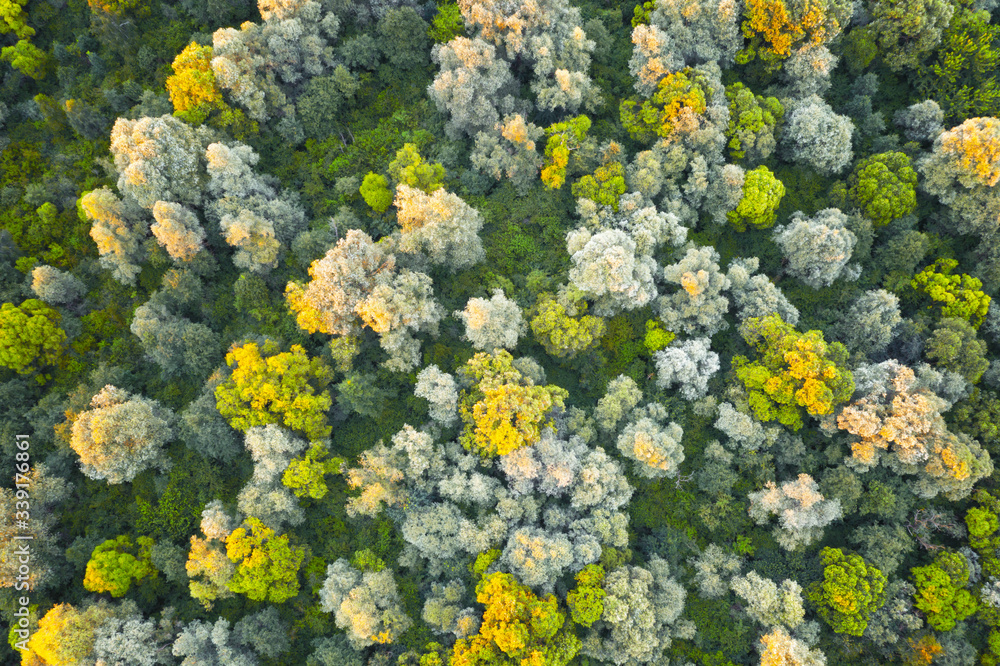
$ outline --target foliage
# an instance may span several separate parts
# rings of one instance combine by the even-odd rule
[[[755,348],[760,355],[759,359],[751,362],[744,356],[734,356],[733,361],[737,376],[749,393],[749,403],[755,417],[764,422],[776,420],[796,431],[804,425],[801,407],[811,416],[830,414],[838,403],[847,402],[854,390],[854,382],[851,372],[846,368],[847,352],[841,342],[825,343],[822,332],[816,330],[801,334],[775,314],[764,317],[749,318],[741,326],[741,333],[748,344]]]
[[[503,456],[538,440],[542,427],[551,427],[551,421],[546,417],[555,406],[561,407],[568,392],[557,386],[535,386],[531,379],[522,375],[512,364],[513,358],[507,351],[499,350],[492,353],[478,353],[461,369],[461,373],[474,381],[475,385],[460,397],[459,409],[465,428],[460,441],[466,449],[486,457]]]
[[[539,598],[510,574],[498,572],[485,575],[476,585],[476,600],[486,606],[478,635],[456,641],[451,657],[451,666],[468,666],[491,663],[536,663],[554,666],[566,666],[580,650],[580,642],[572,630],[572,623],[567,623],[565,613],[560,611],[554,595]]]
[[[882,226],[911,213],[916,209],[916,193],[917,173],[912,169],[910,157],[897,151],[870,156],[860,161],[849,178],[849,195],[853,203],[877,226]]]
[[[379,213],[383,213],[392,205],[393,199],[393,195],[388,186],[388,181],[383,175],[370,172],[365,176],[360,188],[360,193],[367,204],[374,210]]]
[[[605,577],[605,571],[600,565],[593,564],[585,566],[575,577],[576,585],[567,595],[567,604],[571,611],[571,616],[574,622],[585,627],[589,627],[601,617],[604,608],[603,603],[606,593],[601,586]]]
[[[58,326],[62,315],[38,299],[27,299],[18,306],[11,303],[4,303],[0,308],[0,365],[22,374],[32,373],[39,366],[55,364],[60,358],[67,338],[65,332]]]
[[[647,142],[656,137],[670,137],[681,122],[690,122],[691,116],[702,114],[707,110],[708,81],[704,76],[689,67],[676,72],[669,73],[659,81],[656,92],[647,100],[630,99],[621,101],[619,112],[622,125],[633,137],[642,142]]]
[[[739,81],[726,87],[726,97],[729,102],[730,120],[725,134],[729,139],[727,146],[730,156],[735,159],[745,159],[752,163],[758,163],[768,158],[776,147],[775,132],[784,115],[784,106],[774,97],[765,97],[755,94]]]
[[[859,555],[852,553],[845,554],[842,549],[826,547],[820,553],[820,561],[823,567],[823,579],[812,584],[807,590],[806,596],[816,607],[819,614],[835,632],[856,636],[862,636],[868,623],[869,617],[886,603],[885,587],[887,579],[882,572],[865,562]]]
[[[407,143],[396,153],[395,159],[389,163],[388,170],[391,178],[396,182],[430,193],[442,187],[445,173],[444,167],[437,163],[428,163],[420,156],[417,144]]]
[[[746,173],[743,188],[742,197],[736,209],[727,214],[727,219],[739,231],[745,231],[748,223],[753,227],[759,229],[766,229],[774,226],[777,217],[776,212],[785,193],[785,187],[766,166],[760,166]]]
[[[166,79],[165,84],[174,108],[175,115],[194,124],[199,124],[205,120],[211,110],[223,107],[221,92],[216,84],[211,65],[212,47],[191,42],[174,60],[172,64],[174,74]]]
[[[609,206],[617,212],[619,204],[619,199],[627,190],[624,177],[624,168],[620,162],[610,162],[597,168],[593,175],[587,174],[574,183],[571,189],[574,196],[594,201],[597,205]]]
[[[961,621],[976,611],[978,605],[976,600],[968,590],[964,589],[969,580],[970,573],[968,564],[964,556],[958,552],[940,551],[932,564],[911,569],[917,590],[915,597],[915,606],[925,613],[929,625],[939,631],[947,631],[954,628],[957,622]]]
[[[127,592],[133,583],[157,574],[151,562],[150,550],[153,544],[153,539],[141,536],[136,539],[137,555],[130,552],[133,548],[133,542],[127,534],[105,541],[96,547],[87,566],[83,584],[86,590],[93,592],[108,592],[114,597],[121,597]]]
[[[982,291],[982,280],[965,274],[952,275],[952,271],[959,265],[957,260],[946,258],[940,258],[933,263],[927,266],[913,277],[911,284],[913,288],[924,293],[940,306],[941,317],[959,318],[969,322],[977,330],[984,321],[992,299]]]
[[[545,128],[544,132],[547,137],[541,174],[542,184],[551,189],[559,189],[565,181],[567,169],[571,153],[579,149],[587,137],[587,133],[591,126],[591,121],[589,117],[581,115],[567,121],[553,124]]]
[[[276,342],[268,341],[261,346],[252,342],[232,349],[225,358],[232,371],[231,376],[214,389],[218,410],[235,429],[245,432],[250,428],[274,423],[302,432],[311,439],[318,439],[329,435],[331,428],[327,424],[325,411],[332,405],[329,393],[325,388],[331,382],[332,372],[319,358],[310,359],[301,346],[293,345],[289,352],[280,352]]]
[[[256,518],[250,516],[246,521],[246,527],[239,527],[226,538],[226,556],[237,566],[227,586],[234,592],[245,594],[252,600],[266,600],[272,603],[282,603],[297,594],[299,589],[298,572],[305,556],[305,549],[290,545],[288,535],[277,535]]]

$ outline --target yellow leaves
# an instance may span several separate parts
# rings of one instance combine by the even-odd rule
[[[192,41],[175,59],[172,64],[174,75],[167,78],[165,84],[176,114],[180,115],[201,109],[201,121],[211,108],[219,108],[223,105],[221,92],[216,83],[214,74],[211,67],[212,47],[200,45]]]
[[[704,290],[704,285],[708,283],[709,276],[705,270],[699,270],[697,274],[690,272],[684,273],[681,277],[681,286],[690,296],[694,297],[700,295]]]
[[[960,167],[975,177],[981,184],[992,187],[1000,180],[1000,120],[992,117],[970,118],[960,125],[942,135],[941,151],[956,155]]]
[[[523,145],[526,150],[531,151],[535,149],[534,141],[529,140],[528,135],[528,128],[525,118],[520,114],[516,114],[508,119],[501,127],[501,133],[504,138],[514,143]]]

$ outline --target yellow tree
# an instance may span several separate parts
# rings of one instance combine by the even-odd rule
[[[565,666],[580,649],[580,642],[572,630],[572,622],[567,623],[565,613],[559,610],[558,603],[553,594],[540,599],[527,587],[521,584],[510,574],[497,572],[482,578],[476,587],[477,601],[486,607],[479,633],[457,641],[452,652],[451,666],[495,665],[500,666]]]
[[[245,594],[251,599],[257,601],[267,600],[272,603],[281,603],[296,595],[299,589],[298,572],[305,556],[305,548],[290,546],[288,535],[278,536],[258,519],[250,516],[246,521],[246,526],[235,530],[226,538],[226,555],[237,566],[228,585],[232,591]]]
[[[760,357],[751,363],[745,356],[734,356],[733,361],[737,376],[747,389],[751,410],[760,421],[776,420],[796,431],[803,426],[802,410],[813,416],[830,414],[836,404],[847,402],[854,390],[853,376],[846,366],[848,352],[841,343],[826,343],[821,330],[800,333],[774,313],[764,317],[748,318],[741,327],[741,333],[749,345],[758,351]]]
[[[331,382],[333,371],[318,358],[310,359],[301,345],[293,345],[289,352],[278,353],[278,344],[268,339],[261,348],[254,342],[233,348],[225,359],[232,370],[231,376],[216,388],[215,393],[218,411],[235,429],[245,432],[251,427],[277,424],[304,433],[311,441],[329,437],[332,428],[327,424],[326,412],[332,403],[329,391],[323,389]]]
[[[213,109],[224,107],[220,90],[216,83],[211,64],[213,50],[211,46],[202,46],[192,41],[174,60],[172,64],[174,74],[166,79],[165,84],[175,111],[176,116],[193,124],[201,124]]]
[[[542,426],[551,427],[551,419],[547,417],[554,407],[562,408],[569,392],[557,386],[537,386],[513,366],[513,358],[507,351],[501,350],[493,353],[480,353],[470,359],[461,371],[474,380],[476,384],[464,394],[460,403],[460,412],[465,428],[460,440],[464,447],[485,457],[507,454],[538,441]]]

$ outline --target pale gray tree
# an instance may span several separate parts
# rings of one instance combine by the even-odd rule
[[[860,267],[847,266],[858,239],[847,226],[847,216],[835,208],[828,208],[820,211],[810,218],[799,211],[794,213],[787,224],[774,227],[773,240],[781,249],[788,263],[787,272],[815,290],[829,285],[842,275],[848,279],[856,279],[860,274]]]
[[[52,266],[43,264],[34,268],[31,274],[32,278],[31,289],[39,299],[51,304],[60,305],[70,304],[80,299],[86,293],[86,288],[83,282],[69,271],[63,271]]]
[[[453,315],[465,323],[465,338],[471,342],[474,348],[486,351],[491,351],[498,348],[513,349],[517,344],[518,338],[526,332],[527,325],[523,318],[521,310],[516,302],[507,298],[501,288],[493,289],[492,297],[488,300],[483,298],[470,298],[464,310],[456,311]]]
[[[689,249],[678,263],[664,267],[663,276],[669,282],[679,286],[680,290],[659,298],[656,305],[660,318],[668,330],[691,335],[711,336],[727,327],[724,317],[729,308],[729,300],[721,293],[729,287],[729,279],[719,269],[719,254],[710,246]]]
[[[811,167],[823,175],[834,175],[840,173],[852,160],[852,138],[854,127],[849,117],[836,114],[824,100],[816,95],[811,95],[795,103],[785,116],[785,123],[781,136],[781,144],[788,159]]]
[[[692,401],[704,397],[708,391],[708,381],[720,368],[719,356],[710,349],[711,340],[707,338],[688,339],[679,345],[673,345],[654,353],[657,372],[657,385],[661,388],[669,388],[676,384],[685,400]]]

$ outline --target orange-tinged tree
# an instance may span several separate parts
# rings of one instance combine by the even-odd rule
[[[647,141],[656,137],[669,137],[674,131],[675,127],[686,117],[703,114],[707,108],[707,97],[710,93],[707,78],[689,68],[668,74],[659,81],[657,91],[647,100],[640,102],[636,99],[623,100],[620,105],[620,117],[622,124],[632,136],[641,141]]]
[[[513,358],[505,349],[492,353],[480,353],[470,359],[461,371],[475,381],[475,385],[464,394],[460,403],[460,412],[465,428],[460,440],[465,448],[486,457],[506,454],[533,443],[539,439],[542,427],[552,427],[552,422],[548,415],[555,408],[562,408],[569,392],[557,386],[535,386],[530,378],[524,377],[513,365]]]
[[[326,412],[332,404],[330,393],[324,388],[331,382],[333,371],[319,358],[310,359],[301,345],[293,345],[288,352],[278,353],[278,343],[268,339],[261,348],[254,342],[233,348],[226,356],[227,364],[233,369],[230,377],[216,388],[215,393],[218,411],[234,428],[244,432],[254,426],[278,424],[303,433],[312,441],[330,436],[331,428],[327,423]]]
[[[821,664],[826,663],[823,654],[818,650],[810,650],[805,643],[790,636],[783,626],[776,626],[769,633],[762,636],[758,648],[761,653],[760,666],[801,666]]]
[[[751,317],[741,325],[741,332],[746,342],[758,351],[760,357],[751,363],[745,356],[734,356],[733,361],[737,376],[747,389],[751,410],[760,421],[776,420],[796,431],[804,425],[802,414],[803,409],[810,415],[817,416],[831,413],[835,405],[847,401],[854,390],[853,376],[846,366],[848,352],[840,342],[826,343],[820,330],[799,333],[775,313],[764,317]]]
[[[174,60],[172,64],[174,74],[166,79],[165,84],[175,111],[176,116],[193,124],[201,124],[214,108],[223,108],[224,104],[211,67],[212,47],[200,45],[192,41]]]
[[[577,653],[582,645],[572,630],[572,622],[567,623],[565,613],[560,610],[554,594],[539,598],[527,587],[519,583],[512,574],[497,572],[482,578],[476,587],[477,601],[486,606],[479,634],[455,642],[450,666],[565,666]]]
[[[970,118],[960,125],[944,133],[941,138],[940,150],[952,158],[965,177],[959,177],[962,184],[971,187],[974,183],[993,187],[1000,179],[1000,119],[992,117]]]
[[[747,0],[742,30],[749,43],[737,56],[737,62],[746,63],[758,57],[771,68],[775,68],[795,50],[801,47],[814,47],[826,44],[839,35],[851,15],[851,4],[832,0],[753,0]]]

